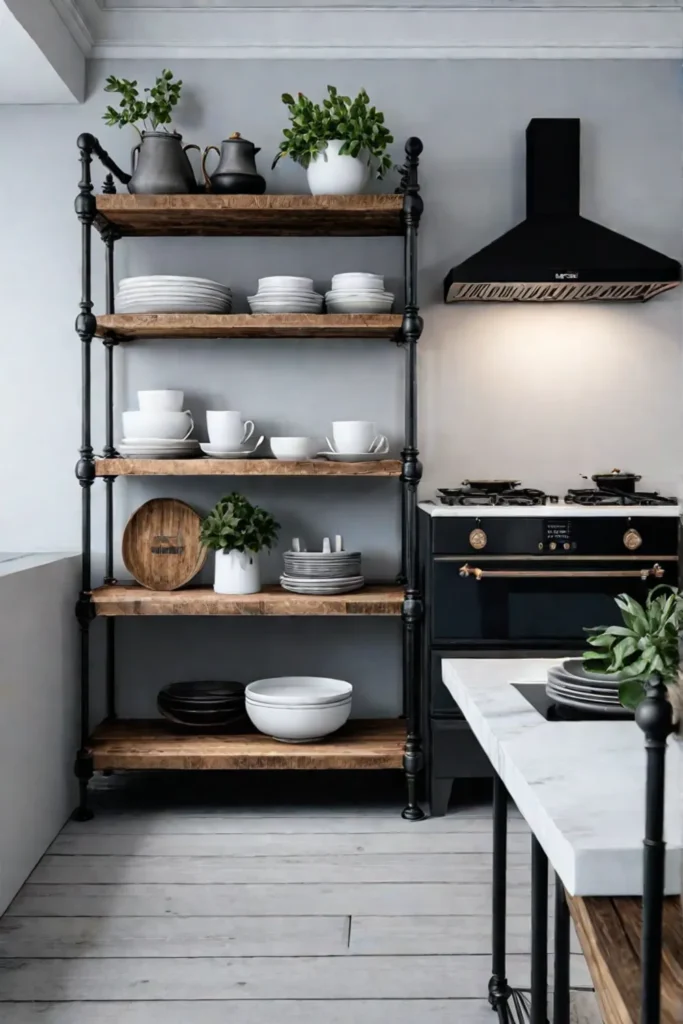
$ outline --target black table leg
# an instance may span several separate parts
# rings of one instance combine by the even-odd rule
[[[528,1015],[528,1004],[524,994],[510,988],[506,975],[506,880],[507,858],[507,790],[496,773],[494,777],[493,805],[492,946],[492,974],[489,984],[489,1003],[497,1014],[501,1024],[510,1024],[514,1021],[523,1024]]]
[[[559,877],[555,875],[555,913],[554,936],[554,987],[553,1010],[553,1024],[569,1024],[570,1018],[570,917],[564,887]]]
[[[531,946],[531,1024],[547,1024],[548,972],[547,966],[548,950],[548,860],[538,840],[532,836]]]

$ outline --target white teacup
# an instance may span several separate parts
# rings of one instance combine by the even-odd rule
[[[333,433],[333,444],[327,439],[332,450],[344,454],[366,454],[371,452],[377,454],[385,454],[389,448],[389,443],[386,436],[377,434],[375,422],[355,420],[353,421],[336,421],[332,423]]]
[[[143,390],[138,392],[139,409],[146,412],[167,411],[182,411],[183,407],[184,392],[181,390]]]
[[[181,411],[144,411],[132,410],[121,413],[125,438],[148,439],[174,439],[183,440],[189,437],[194,427],[193,419],[189,410]]]
[[[278,459],[288,461],[312,459],[316,453],[318,446],[315,438],[294,436],[287,436],[285,437],[270,437],[270,444],[273,455]]]
[[[254,423],[249,420],[243,422],[241,413],[237,411],[207,411],[207,425],[209,440],[212,445],[220,446],[224,451],[236,451],[251,438],[254,430]]]

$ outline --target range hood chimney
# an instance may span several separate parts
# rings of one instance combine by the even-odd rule
[[[450,271],[444,282],[445,302],[498,301],[645,301],[681,283],[681,265],[676,261],[580,215],[580,119],[534,119],[529,124],[526,131],[526,190],[527,216],[523,222]]]

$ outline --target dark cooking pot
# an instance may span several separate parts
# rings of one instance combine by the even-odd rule
[[[623,472],[618,469],[613,469],[612,471],[604,473],[595,473],[591,478],[596,484],[598,488],[605,489],[616,489],[626,493],[635,493],[636,485],[643,477],[630,472]]]

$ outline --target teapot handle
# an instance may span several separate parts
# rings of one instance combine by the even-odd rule
[[[136,154],[140,155],[139,154],[141,147],[142,143],[140,141],[132,148],[131,153],[131,174],[135,174],[136,164]]]
[[[206,160],[209,153],[213,150],[220,156],[220,149],[215,145],[211,145],[206,147],[203,154],[202,163],[202,170],[207,190],[211,191],[211,181],[206,170]]]
[[[187,144],[183,146],[183,151],[187,156],[187,152],[194,149],[201,153],[201,147],[196,144]],[[200,191],[200,186],[195,183],[195,191]],[[194,171],[193,173],[193,181],[194,179]]]

